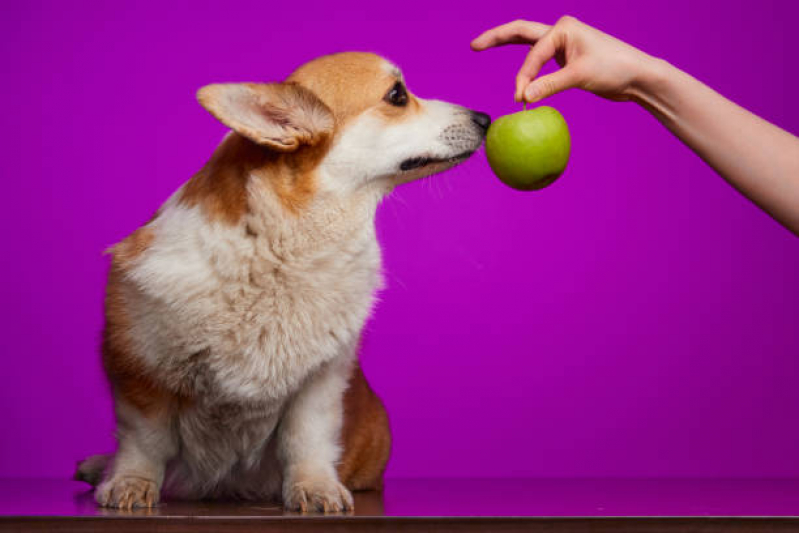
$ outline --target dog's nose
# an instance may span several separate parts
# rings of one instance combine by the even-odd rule
[[[472,121],[479,126],[484,130],[487,130],[491,122],[491,118],[488,114],[480,112],[472,111],[471,116]]]

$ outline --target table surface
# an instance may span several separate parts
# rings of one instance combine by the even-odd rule
[[[0,479],[0,530],[93,532],[114,529],[119,533],[160,531],[224,532],[313,531],[340,532],[365,531],[525,531],[613,533],[628,532],[671,532],[698,530],[708,533],[798,531],[799,523],[799,479],[387,479],[384,492],[355,492],[355,512],[347,515],[302,515],[284,512],[279,504],[270,502],[166,501],[156,508],[125,511],[98,508],[85,484],[55,479]]]
[[[799,516],[799,479],[387,479],[383,493],[371,492],[355,493],[355,516],[417,517],[422,516],[455,517],[494,516],[559,517],[639,516]],[[127,516],[131,515],[182,516],[284,516],[279,504],[264,502],[164,502],[154,510],[121,511],[98,508],[87,485],[75,481],[52,479],[0,479],[0,516]]]

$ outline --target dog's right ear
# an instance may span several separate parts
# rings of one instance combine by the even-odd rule
[[[238,84],[213,84],[202,87],[196,95],[200,104],[225,125],[242,135],[257,143],[279,151],[288,152],[293,151],[304,145],[315,145],[330,137],[334,129],[334,120],[332,112],[314,93],[294,83],[278,83],[266,84],[242,83]]]

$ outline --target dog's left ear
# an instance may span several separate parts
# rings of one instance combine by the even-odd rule
[[[334,128],[334,119],[330,110],[314,93],[294,83],[277,83],[265,84],[244,83],[240,84],[212,84],[201,88],[197,94],[198,102],[220,121],[238,133],[257,143],[279,151],[288,152],[293,151],[304,145],[314,145],[330,137]]]

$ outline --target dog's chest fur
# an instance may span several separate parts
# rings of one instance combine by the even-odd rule
[[[362,204],[326,207],[296,220],[270,215],[276,208],[269,198],[252,199],[259,208],[235,225],[208,222],[199,208],[180,204],[179,193],[165,204],[158,216],[150,225],[154,240],[128,271],[126,288],[134,315],[132,338],[145,363],[171,390],[197,399],[179,424],[182,440],[196,440],[206,449],[222,427],[240,437],[228,444],[234,456],[248,449],[256,452],[274,428],[283,404],[310,373],[337,357],[350,358],[381,282],[380,254],[374,230],[371,199]]]

